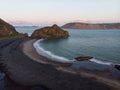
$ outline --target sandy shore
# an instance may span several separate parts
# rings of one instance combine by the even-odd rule
[[[46,87],[51,90],[119,90],[120,84],[119,80],[118,80],[111,75],[109,71],[95,71],[80,69],[74,69],[67,65],[63,65],[49,61],[48,59],[41,56],[37,54],[33,46],[35,39],[26,38],[22,38],[22,39],[9,40],[5,41],[0,41],[1,44],[0,45],[1,50],[0,52],[2,56],[2,64],[3,62],[6,66],[6,70],[7,69],[6,73],[11,79],[17,83],[22,84],[20,85],[25,85],[29,86],[33,85],[37,85]]]
[[[38,54],[35,49],[34,47],[33,49],[33,44],[36,40],[37,39],[33,39],[28,41],[24,43],[23,44],[23,50],[24,54],[31,58],[32,59],[40,63],[47,64],[46,60],[48,60],[39,55]]]

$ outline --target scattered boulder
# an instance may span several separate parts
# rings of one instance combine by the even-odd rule
[[[31,37],[34,38],[43,38],[44,39],[55,38],[68,37],[69,35],[68,31],[66,31],[62,29],[58,26],[55,24],[51,27],[46,27],[39,29],[35,30],[32,34]]]
[[[92,59],[94,57],[88,56],[83,56],[79,57],[76,57],[75,60],[80,61],[84,61]]]
[[[114,66],[116,69],[120,70],[120,64],[118,64]]]

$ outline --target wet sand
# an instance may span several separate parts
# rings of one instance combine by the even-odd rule
[[[8,40],[0,41],[0,47],[1,51],[0,51],[2,59],[2,63],[5,64],[6,71],[5,72],[9,77],[10,79],[19,84],[25,86],[31,86],[36,85],[46,87],[47,89],[54,90],[119,90],[120,85],[120,81],[114,77],[113,76],[109,71],[105,70],[101,71],[95,70],[91,70],[80,68],[73,68],[67,64],[61,64],[54,62],[49,61],[49,59],[45,58],[44,57],[37,54],[33,46],[35,39],[26,38],[22,38],[20,39]],[[0,59],[1,61],[1,57]]]

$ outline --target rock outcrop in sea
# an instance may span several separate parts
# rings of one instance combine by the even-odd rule
[[[82,23],[77,22],[73,23],[68,23],[62,26],[62,28],[66,28],[79,29],[120,29],[120,23],[102,23],[96,24],[86,23]]]
[[[62,29],[58,26],[55,24],[51,27],[46,27],[39,29],[35,30],[32,34],[31,37],[34,38],[41,38],[45,39],[54,38],[62,38],[63,37],[64,38],[69,36],[69,35],[68,31],[66,31]]]
[[[75,60],[80,61],[84,61],[92,59],[94,57],[88,56],[85,56],[81,57],[76,57]]]
[[[9,38],[15,37],[13,38],[18,37],[27,37],[28,35],[26,32],[25,34],[17,32],[13,26],[1,19],[0,20],[0,38],[6,37]]]

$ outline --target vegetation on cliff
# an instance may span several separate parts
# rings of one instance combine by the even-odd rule
[[[46,39],[51,38],[55,38],[68,37],[69,35],[70,34],[66,31],[62,29],[58,26],[56,24],[51,27],[46,27],[39,29],[35,30],[31,36],[33,38],[42,38]]]
[[[1,19],[0,20],[0,39],[4,39],[13,38],[23,37],[27,37],[29,35],[25,34],[24,34],[17,32],[13,26]]]

